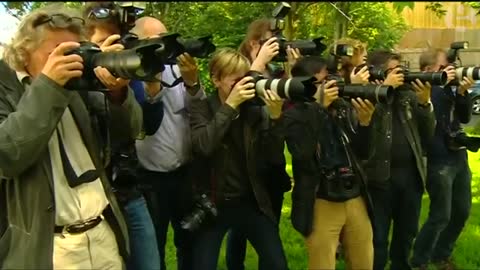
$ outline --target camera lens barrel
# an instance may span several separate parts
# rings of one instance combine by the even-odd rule
[[[462,80],[464,76],[472,79],[475,80],[480,80],[480,67],[458,67],[456,70],[456,77],[458,80]]]
[[[342,85],[338,85],[339,89],[339,96],[346,99],[350,99],[357,98],[366,99],[372,102],[378,103],[391,104],[394,98],[394,89],[392,86],[380,85],[362,85],[358,84],[348,85],[344,85],[340,84]]]
[[[409,83],[414,81],[418,79],[423,82],[428,82],[433,85],[445,85],[447,81],[447,73],[443,71],[441,72],[405,72],[404,75],[404,81],[405,83]]]
[[[266,95],[265,91],[268,89],[278,94],[281,98],[290,100],[301,101],[312,98],[315,93],[317,88],[314,83],[314,79],[311,77],[295,77],[288,79],[260,79],[257,81],[255,83],[256,94],[262,97]]]

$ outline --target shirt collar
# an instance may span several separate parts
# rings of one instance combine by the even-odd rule
[[[16,71],[16,74],[19,81],[23,84],[27,83],[29,83],[25,81],[26,78],[30,78],[30,75],[27,73],[23,71]]]

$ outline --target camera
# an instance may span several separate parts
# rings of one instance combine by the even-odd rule
[[[387,76],[386,72],[383,68],[379,67],[374,67],[376,66],[363,64],[356,67],[354,72],[357,73],[364,67],[366,66],[368,67],[369,75],[370,73],[369,81],[373,82],[377,80],[379,80],[384,81]]]
[[[448,147],[450,150],[457,151],[461,149],[466,149],[472,152],[477,152],[480,148],[480,137],[471,137],[467,135],[464,131],[458,131],[460,132],[453,133],[448,135],[447,139],[447,143]]]
[[[418,79],[423,82],[428,82],[433,85],[439,85],[444,86],[447,82],[447,73],[443,71],[439,72],[410,72],[408,68],[404,66],[398,66],[403,70],[401,71],[404,75],[404,83],[409,83],[414,81]]]
[[[214,218],[219,214],[214,204],[210,200],[206,194],[201,194],[196,200],[193,212],[181,221],[181,227],[184,229],[192,232],[198,230],[203,223],[209,218]]]
[[[458,58],[459,61],[458,51],[462,49],[468,49],[469,45],[469,42],[467,41],[459,41],[451,43],[450,48],[447,53],[447,61],[452,64],[454,64]]]
[[[345,44],[336,44],[331,50],[327,59],[327,69],[330,74],[337,74],[340,69],[341,69],[342,61],[341,62],[342,57],[352,57],[354,53],[354,49],[351,45]]]
[[[262,74],[256,71],[249,71],[245,76],[245,77],[249,76],[253,77],[253,81],[255,85],[256,94],[256,98],[249,102],[257,103],[255,104],[260,105],[264,104],[262,100],[257,96],[264,97],[266,94],[265,90],[270,90],[278,94],[281,98],[290,100],[295,101],[305,101],[312,100],[314,95],[317,90],[316,81],[316,77],[296,77],[288,79],[269,79],[265,78]]]
[[[145,7],[144,3],[140,2],[106,2],[97,7],[92,10],[88,16],[94,16],[97,20],[114,19],[116,23],[120,28],[120,34],[122,37],[129,34],[130,30],[135,26],[135,22],[139,15],[144,11]],[[124,41],[123,39],[118,43],[124,44],[120,42]]]
[[[74,78],[68,81],[64,88],[69,90],[90,91],[100,91],[105,88],[95,75],[94,68],[98,66],[102,66],[111,72],[113,76],[125,79],[132,79],[144,81],[158,81],[154,76],[163,71],[164,66],[160,64],[156,60],[155,56],[162,54],[165,48],[165,44],[152,44],[140,46],[131,49],[115,52],[102,52],[100,48],[96,44],[89,42],[80,42],[80,47],[66,53],[65,55],[76,54],[82,57],[84,67],[82,76],[79,78]]]
[[[334,201],[342,201],[357,196],[360,192],[360,186],[355,184],[355,182],[358,181],[354,172],[351,167],[339,167],[334,169],[324,171],[323,174],[324,177],[320,183],[321,187],[318,191],[319,195],[323,195]]]
[[[300,53],[305,56],[308,55],[321,55],[327,47],[326,45],[322,43],[323,37],[316,38],[312,40],[299,40],[287,41],[283,33],[285,25],[284,19],[290,11],[291,7],[288,3],[284,2],[280,2],[275,8],[272,13],[273,18],[270,21],[270,30],[277,39],[280,48],[279,53],[272,61],[277,62],[287,62],[287,47],[295,48],[299,49]],[[267,40],[260,41],[260,45],[263,45]]]
[[[337,80],[336,85],[339,89],[339,97],[346,99],[353,99],[357,98],[366,99],[372,102],[377,103],[392,104],[394,97],[394,89],[392,86],[382,85],[373,85],[349,84],[345,84],[344,80],[341,77],[333,75],[329,75],[326,80]]]
[[[212,35],[209,35],[198,38],[186,39],[181,38],[179,33],[166,33],[157,38],[145,39],[136,39],[133,37],[125,43],[125,48],[134,48],[138,46],[143,46],[153,44],[165,44],[165,50],[158,56],[160,61],[164,64],[176,64],[176,58],[185,52],[196,58],[206,58],[216,50],[216,46],[212,43]]]

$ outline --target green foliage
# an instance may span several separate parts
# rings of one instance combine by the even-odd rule
[[[395,11],[400,14],[405,8],[409,8],[409,9],[413,10],[415,3],[416,2],[393,2],[393,6]]]
[[[400,40],[408,29],[408,27],[403,19],[395,14],[395,12],[387,8],[385,4],[380,2],[356,2],[351,4],[351,10],[349,14],[351,16],[355,26],[349,28],[348,35],[349,37],[358,39],[367,43],[369,49],[375,49],[379,48],[392,49]]]
[[[437,16],[438,17],[443,17],[447,12],[447,11],[440,2],[430,2],[426,7],[426,9],[431,11],[435,13]]]

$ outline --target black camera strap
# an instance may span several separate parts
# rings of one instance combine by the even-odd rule
[[[175,79],[173,83],[169,84],[161,80],[160,83],[161,81],[162,86],[168,88],[172,88],[185,81],[183,79],[182,77],[178,77],[175,72],[173,68],[173,65],[170,65],[170,69],[172,74]]]
[[[65,176],[70,187],[73,188],[81,184],[86,183],[92,182],[99,178],[100,176],[97,170],[89,170],[83,173],[82,175],[78,176],[77,175],[70,162],[66,153],[60,134],[59,130],[57,130],[57,135],[62,163]]]

